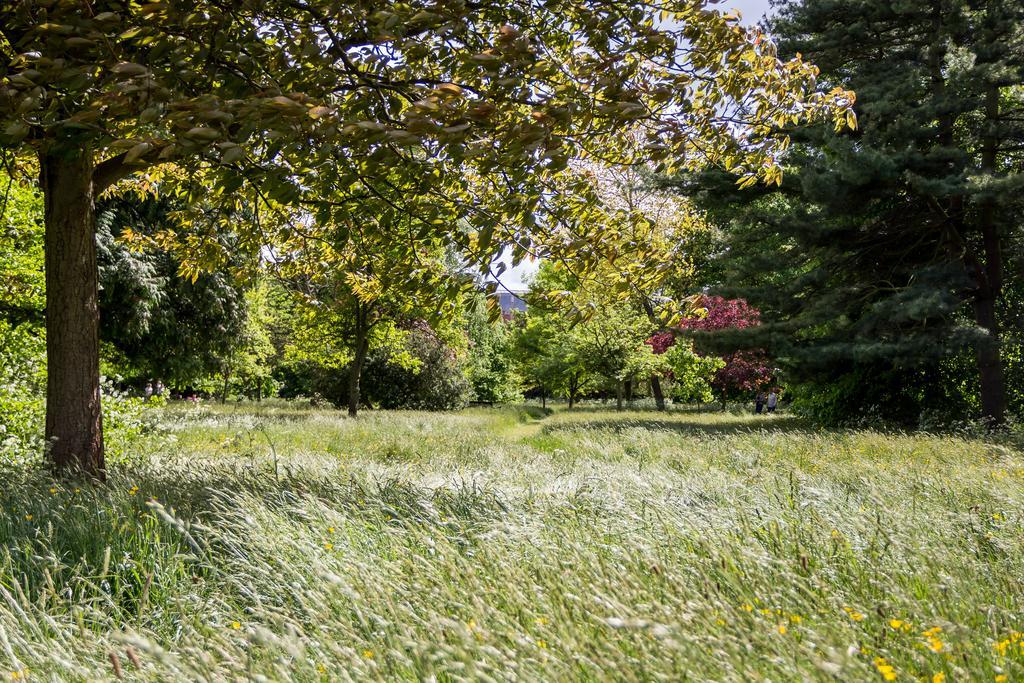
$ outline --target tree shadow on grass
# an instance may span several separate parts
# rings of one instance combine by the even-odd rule
[[[630,415],[626,414],[618,415],[613,414],[596,419],[567,419],[557,423],[545,425],[543,431],[549,433],[558,431],[581,430],[611,431],[617,434],[629,430],[639,429],[654,432],[675,432],[680,434],[694,436],[766,433],[789,433],[817,431],[803,419],[793,416],[776,416],[717,422],[692,419],[677,419]]]
[[[219,576],[231,571],[237,554],[257,552],[266,545],[252,544],[246,539],[262,532],[258,519],[268,511],[290,526],[309,529],[298,533],[330,541],[328,528],[345,520],[368,527],[431,528],[431,533],[456,534],[468,544],[475,533],[507,515],[507,506],[498,493],[467,484],[434,488],[407,481],[300,468],[276,472],[268,465],[205,462],[113,468],[107,485],[52,479],[46,470],[9,467],[0,470],[6,485],[0,489],[0,576],[10,576],[30,601],[49,600],[48,612],[69,614],[81,604],[96,610],[95,618],[145,625],[160,609],[159,603],[187,594],[217,595]]]

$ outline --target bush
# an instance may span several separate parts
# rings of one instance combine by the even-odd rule
[[[37,458],[43,451],[43,427],[45,423],[45,342],[41,332],[27,325],[15,326],[4,320],[0,320],[0,459],[16,462],[24,462]]]
[[[414,322],[405,341],[405,350],[415,361],[411,364],[397,362],[389,353],[370,358],[365,366],[362,382],[364,400],[385,409],[453,410],[465,406],[470,393],[470,387],[454,349],[447,346],[425,322]]]

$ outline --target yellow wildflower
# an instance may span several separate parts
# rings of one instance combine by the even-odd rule
[[[996,683],[1004,683],[1008,680],[1008,676],[1005,674],[998,674],[1000,675],[996,675],[994,679]]]
[[[858,622],[862,621],[865,617],[865,615],[854,609],[849,607],[844,606],[843,609],[853,621]]]
[[[55,495],[58,493],[58,489],[56,486],[52,486],[49,490],[51,494]]]
[[[544,617],[539,617],[534,620],[535,624],[539,626],[543,626],[547,624],[549,620]]]
[[[335,528],[332,526],[327,528],[327,532],[330,534],[334,534],[335,532]]]
[[[903,626],[904,622],[898,619],[892,619],[889,623],[890,627],[896,630],[898,630]]]
[[[231,628],[235,630],[237,630],[241,629],[241,623],[237,621],[233,621],[231,624]]]
[[[936,653],[941,652],[944,648],[944,643],[940,639],[933,637],[929,637],[927,640],[929,649]]]
[[[541,639],[540,639],[536,641],[537,645],[540,649],[547,649],[547,644],[545,640]]]
[[[787,632],[787,628],[785,624],[780,623],[778,626],[778,631],[781,635],[785,635]]]
[[[25,518],[26,521],[30,521],[33,519],[33,515],[31,514],[26,514],[24,518]]]
[[[897,677],[894,667],[888,664],[884,658],[880,657],[875,657],[874,663],[879,672],[886,681],[894,681]]]
[[[933,675],[932,679],[932,683],[944,683],[946,677],[944,672],[938,672]]]
[[[333,548],[333,544],[329,542],[325,543],[324,544],[324,548],[328,550],[334,549]]]
[[[137,494],[139,490],[138,486],[133,485],[129,491],[129,495],[133,496]]]
[[[716,619],[716,623],[718,626],[722,626],[726,625],[726,621],[720,617]]]
[[[371,659],[375,656],[374,655],[373,651],[367,649],[362,652],[364,658]]]
[[[752,612],[753,608],[753,606],[749,603],[744,603],[740,608],[747,612]]]

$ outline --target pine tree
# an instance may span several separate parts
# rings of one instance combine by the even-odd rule
[[[1004,420],[1007,392],[1001,356],[1008,356],[1000,322],[1011,323],[1007,274],[1021,271],[1020,221],[1024,172],[1024,5],[1015,0],[981,2],[918,0],[893,3],[870,0],[783,1],[771,28],[784,54],[802,53],[820,67],[823,80],[844,84],[857,92],[858,130],[837,132],[825,125],[795,130],[785,179],[780,187],[740,190],[718,173],[684,179],[680,185],[730,226],[726,282],[764,312],[767,324],[751,331],[799,378],[824,387],[824,393],[846,392],[863,406],[875,402],[907,419],[916,419],[923,405],[951,390],[949,372],[966,348],[973,352],[981,415],[996,425]]]

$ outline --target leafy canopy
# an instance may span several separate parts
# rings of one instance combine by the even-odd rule
[[[30,155],[71,147],[92,151],[96,191],[147,168],[159,180],[161,165],[178,164],[189,191],[229,203],[257,198],[267,204],[302,205],[322,223],[340,224],[363,217],[361,201],[376,197],[380,208],[413,216],[417,232],[442,235],[486,263],[510,243],[518,260],[535,250],[573,245],[563,232],[584,205],[550,200],[573,187],[555,183],[572,159],[590,156],[616,163],[648,158],[668,168],[716,163],[740,174],[743,182],[780,179],[774,160],[786,141],[770,132],[774,125],[824,117],[847,126],[852,93],[817,90],[816,69],[798,58],[782,63],[768,39],[694,0],[622,5],[591,1],[414,2],[307,0],[92,0],[11,0],[0,7],[0,147]],[[283,220],[277,225],[221,226],[248,230],[258,245],[297,227]],[[634,144],[623,144],[619,132],[627,125],[639,132]]]

